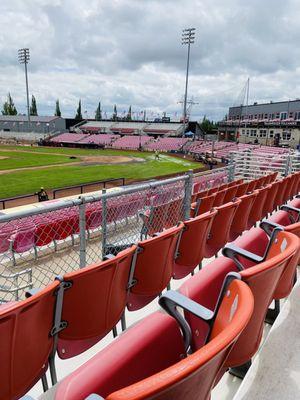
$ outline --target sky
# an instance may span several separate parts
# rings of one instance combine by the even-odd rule
[[[73,118],[80,98],[82,102],[83,116],[93,118],[97,104],[101,101],[103,111],[109,116],[115,103],[121,116],[131,104],[136,116],[145,109],[149,118],[155,117],[164,112],[173,119],[181,117],[185,80],[187,47],[181,44],[182,29],[189,27],[197,28],[195,42],[191,47],[190,76],[187,96],[195,102],[191,114],[191,120],[200,119],[205,116],[216,121],[222,119],[230,106],[240,104],[243,100],[242,90],[248,77],[250,81],[249,104],[254,102],[287,100],[300,97],[300,0],[294,0],[166,0],[0,0],[0,99],[1,105],[10,91],[19,113],[26,113],[26,100],[24,66],[18,64],[17,50],[24,47],[30,48],[29,81],[30,94],[36,97],[39,115],[54,115],[55,99],[59,99],[63,116]]]

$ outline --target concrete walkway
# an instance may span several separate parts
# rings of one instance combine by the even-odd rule
[[[268,336],[258,355],[256,357],[234,398],[234,400],[292,400],[300,399],[300,311],[300,282],[299,279],[291,294],[285,303]]]

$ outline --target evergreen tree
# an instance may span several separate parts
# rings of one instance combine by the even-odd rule
[[[59,99],[57,99],[56,102],[55,110],[55,114],[54,115],[58,117],[61,117],[61,112],[60,108]]]
[[[82,117],[81,104],[81,100],[80,98],[76,114],[75,119],[83,119]]]
[[[132,121],[132,115],[131,106],[130,104],[129,109],[126,117],[126,121]]]
[[[102,119],[101,103],[100,101],[99,103],[95,113],[95,120],[97,121],[101,121]]]
[[[200,125],[203,131],[207,134],[211,134],[216,130],[217,126],[213,121],[211,121],[204,116],[202,122],[201,121]]]
[[[9,92],[8,95],[7,99],[3,105],[2,114],[3,115],[17,115],[17,110],[15,106],[12,98]]]
[[[37,116],[38,115],[37,110],[36,100],[33,94],[32,96],[30,110],[30,115],[35,116]]]
[[[114,108],[113,115],[112,116],[112,120],[115,121],[117,120],[117,107],[115,103]]]

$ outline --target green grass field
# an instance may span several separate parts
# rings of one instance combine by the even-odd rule
[[[182,159],[165,154],[161,154],[159,161],[155,160],[154,154],[146,152],[123,151],[113,150],[97,150],[62,148],[0,146],[0,156],[9,158],[0,159],[0,171],[18,168],[49,166],[48,168],[19,171],[12,172],[8,171],[0,174],[0,198],[12,197],[17,195],[28,194],[36,192],[40,186],[50,189],[112,178],[118,178],[123,177],[127,179],[148,179],[152,177],[184,172],[190,169],[201,168],[201,164]],[[128,156],[134,158],[143,158],[145,162],[120,164],[82,165],[68,165],[69,162],[80,162],[80,158],[74,159],[68,158],[71,156],[81,157],[88,156],[101,156]],[[55,166],[55,164],[63,164],[67,164],[64,166]]]

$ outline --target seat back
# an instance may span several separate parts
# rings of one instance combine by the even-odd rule
[[[218,207],[222,205],[223,203],[224,205],[224,199],[227,192],[227,190],[231,190],[229,189],[225,189],[218,191],[216,194],[215,199],[213,205],[213,207]]]
[[[244,183],[239,184],[237,187],[236,197],[239,197],[245,195],[247,193],[249,184],[248,182],[244,182]]]
[[[53,326],[53,321],[55,302],[55,293],[60,283],[56,281],[52,283],[35,295],[25,300],[14,303],[10,303],[0,306],[0,374],[1,378],[0,393],[0,398],[5,399],[16,400],[28,392],[28,391],[46,372],[49,356],[53,348],[53,337],[49,334]]]
[[[205,257],[209,258],[216,254],[228,241],[229,239],[230,230],[234,214],[240,203],[239,199],[235,200],[237,201],[231,202],[216,208],[218,212],[217,213],[212,223],[210,232],[206,243],[205,252]]]
[[[208,233],[210,230],[213,219],[217,213],[217,210],[213,210],[199,216],[184,222],[184,229],[180,241],[178,251],[178,257],[174,260],[173,277],[175,279],[180,279],[186,276],[194,270],[201,262],[204,256],[204,251]]]
[[[62,313],[62,320],[68,323],[67,327],[59,333],[58,347],[57,349],[59,357],[64,359],[72,357],[81,353],[95,344],[111,330],[117,323],[120,319],[126,307],[127,295],[127,288],[133,256],[136,250],[136,246],[134,246],[122,251],[115,257],[105,261],[93,264],[82,269],[66,274],[62,280],[72,285],[70,289],[65,290]]]
[[[254,202],[257,195],[256,191],[239,197],[240,203],[234,215],[230,229],[229,241],[233,241],[247,229],[248,218],[252,208]]]
[[[299,251],[300,242],[298,237],[290,233],[282,231],[278,233],[277,237],[271,247],[266,261],[240,272],[243,281],[247,283],[253,293],[255,301],[254,310],[253,314],[247,326],[239,338],[231,353],[226,361],[226,366],[238,366],[248,361],[257,351],[261,340],[263,329],[265,316],[269,306],[274,297],[275,291],[281,276],[287,266]]]
[[[145,231],[147,235],[151,236],[156,233],[161,232],[165,227],[168,215],[170,204],[169,202],[158,205],[152,206],[150,210],[149,216],[147,216],[144,223],[145,227]]]
[[[278,181],[278,182],[280,190],[277,191],[274,203],[275,208],[276,207],[281,206],[284,202],[284,196],[286,189],[287,183],[288,185],[288,180],[285,178],[282,179]]]
[[[218,192],[219,191],[219,187],[214,187],[210,189],[209,189],[207,193],[207,196],[209,196],[213,194]]]
[[[197,203],[193,203],[192,205],[192,209],[191,216],[194,217],[201,215],[209,211],[213,208],[213,205],[215,200],[216,194],[212,194],[212,195],[204,197],[196,200],[200,202],[199,206]]]
[[[140,242],[137,244],[139,249],[134,274],[134,279],[136,283],[130,290],[128,299],[127,308],[131,311],[139,309],[143,307],[154,299],[166,288],[172,277],[173,273],[173,266],[175,257],[177,250],[177,245],[184,226],[182,222],[177,226],[166,230],[157,236]]]
[[[55,239],[56,233],[56,222],[50,219],[50,217],[44,216],[42,217],[44,218],[35,221],[36,225],[35,234],[35,245],[39,247],[44,246],[50,243]]]
[[[251,191],[255,190],[256,184],[257,184],[257,180],[255,179],[248,182],[248,187],[247,191],[249,192],[253,192]]]
[[[22,253],[27,251],[33,248],[35,243],[35,228],[34,224],[30,223],[27,223],[22,226],[20,226],[12,237],[11,237],[13,241],[12,246],[13,251],[18,253]]]
[[[270,183],[270,188],[268,192],[267,193],[263,208],[262,213],[262,217],[268,216],[266,215],[274,210],[274,203],[277,192],[279,189],[279,184],[277,183],[272,183],[271,185]]]
[[[223,204],[225,204],[233,200],[236,196],[236,194],[238,186],[237,185],[233,185],[228,188],[223,199]]]
[[[269,188],[270,190],[270,184],[269,186],[259,189],[256,190],[257,194],[257,196],[256,196],[250,212],[247,225],[248,229],[249,229],[254,225],[262,218],[263,210],[267,195]]]

